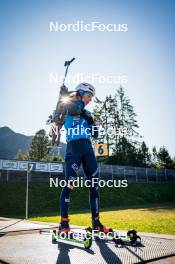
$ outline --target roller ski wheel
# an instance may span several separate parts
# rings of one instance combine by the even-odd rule
[[[141,237],[137,235],[137,231],[133,229],[134,230],[130,230],[127,232],[127,236],[129,237],[131,245],[134,246],[142,244],[141,243]]]
[[[92,237],[91,232],[86,230],[86,237],[84,239],[84,243],[83,241],[84,247],[85,249],[89,249],[92,245]]]
[[[52,244],[56,244],[57,242],[56,235],[57,237],[57,232],[58,231],[54,230],[52,232],[52,237],[51,238]]]
[[[55,244],[59,242],[70,243],[71,241],[72,245],[74,245],[84,247],[85,249],[89,249],[92,245],[92,236],[90,231],[89,230],[84,233],[82,238],[80,239],[82,240],[78,239],[78,238],[81,232],[77,232],[73,230],[69,229],[71,230],[69,232],[65,232],[61,231],[60,233],[60,229],[56,229],[52,231],[52,244]],[[61,236],[64,235],[63,237]]]

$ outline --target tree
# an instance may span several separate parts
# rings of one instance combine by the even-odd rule
[[[136,118],[136,114],[133,107],[130,102],[130,100],[125,94],[124,89],[120,86],[113,98],[111,95],[106,97],[104,101],[100,101],[97,97],[95,103],[96,103],[94,111],[94,115],[95,119],[97,119],[102,122],[102,127],[105,133],[98,139],[98,143],[107,143],[108,152],[109,154],[109,148],[111,148],[115,154],[117,148],[122,146],[122,141],[125,145],[126,139],[130,144],[137,145],[136,137],[139,137],[139,133],[135,130],[139,127]],[[114,132],[109,136],[109,128]],[[126,133],[123,132],[126,131]]]
[[[47,156],[46,156],[40,161],[51,162],[64,162],[64,159],[59,155],[50,155],[48,152]]]
[[[157,150],[155,146],[152,148],[152,158],[153,166],[155,166],[156,168],[157,158]]]
[[[27,153],[25,153],[20,150],[19,149],[16,155],[16,159],[19,160],[28,160],[29,156],[29,154]]]
[[[173,161],[172,160],[170,156],[168,151],[165,146],[164,146],[160,148],[158,154],[157,152],[157,156],[158,162],[160,167],[166,168],[170,168],[172,164]]]
[[[137,156],[138,162],[138,166],[143,166],[145,167],[151,164],[151,155],[149,151],[149,149],[144,141],[143,141],[139,149],[138,150],[138,158]]]
[[[111,157],[107,157],[105,161],[105,163],[111,164],[126,165],[130,165],[137,166],[137,149],[130,143],[128,141],[125,137],[123,137],[118,144],[116,150]]]
[[[58,155],[53,157],[52,156],[52,161],[57,162],[63,162],[64,161],[62,157]]]
[[[171,169],[175,169],[175,157],[174,157],[171,165]]]
[[[134,108],[131,104],[130,99],[126,96],[125,95],[124,89],[120,86],[120,87],[117,91],[116,95],[116,99],[118,102],[118,110],[117,117],[119,121],[118,122],[119,127],[121,128],[125,128],[126,132],[127,130],[127,135],[125,135],[125,136],[130,143],[136,143],[135,139],[139,137],[139,133],[136,131],[139,127],[136,118],[136,113],[134,112]],[[120,135],[122,136],[119,136],[119,142],[121,137],[124,137],[124,135]]]
[[[47,156],[48,151],[49,141],[47,134],[46,136],[46,132],[43,128],[42,130],[39,130],[35,135],[32,140],[32,142],[30,146],[29,155],[30,160],[37,160],[39,161],[43,159]]]
[[[110,113],[109,98],[107,95],[104,101],[99,100],[96,96],[95,103],[96,103],[95,108],[93,114],[95,119],[101,122],[102,130],[103,128],[103,133],[100,133],[100,134],[98,138],[99,139],[93,140],[97,143],[107,143],[108,154],[109,156],[110,142],[110,138],[107,132],[107,130],[110,125]]]
[[[121,123],[121,121],[119,117],[118,104],[117,98],[115,94],[113,98],[112,98],[111,94],[108,98],[107,96],[107,104],[108,108],[107,109],[109,113],[109,115],[107,127],[112,129],[113,132],[109,137],[110,142],[110,146],[112,149],[116,149],[119,141],[118,140],[118,131],[120,127]]]

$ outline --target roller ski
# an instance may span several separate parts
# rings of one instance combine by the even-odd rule
[[[43,231],[45,230],[40,231],[40,235],[42,233],[46,233],[51,235],[51,240],[53,244],[60,242],[67,244],[78,246],[82,248],[89,249],[92,245],[92,241],[94,240],[107,241],[111,241],[115,243],[117,247],[122,247],[126,245],[129,246],[141,246],[141,240],[140,236],[137,235],[137,231],[135,230],[130,230],[126,232],[115,231],[111,228],[109,228],[103,225],[99,220],[100,219],[95,219],[95,221],[92,221],[92,227],[90,227],[83,229],[74,229],[70,228],[69,223],[69,219],[67,218],[62,218],[61,222],[58,228],[51,229],[50,231]]]
[[[89,227],[85,230],[90,233],[93,238],[100,240],[107,240],[112,241],[118,246],[122,246],[126,245],[137,246],[141,245],[141,240],[140,236],[137,235],[137,231],[135,230],[130,230],[126,232],[121,232],[117,231],[117,232],[112,229],[105,226],[101,223],[98,217],[97,218],[92,220],[92,227],[93,228]]]
[[[91,247],[92,243],[92,237],[91,232],[86,229],[84,230],[80,230],[80,232],[77,231],[79,230],[74,230],[69,227],[69,219],[67,218],[62,218],[62,220],[58,229],[56,229],[52,230],[51,235],[52,239],[52,243],[62,242],[68,244],[74,245],[82,247],[86,249],[88,249]]]

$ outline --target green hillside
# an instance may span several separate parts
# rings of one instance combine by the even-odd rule
[[[121,207],[129,208],[140,207],[146,206],[147,204],[151,205],[169,203],[175,203],[175,197],[174,195],[175,191],[175,185],[171,183],[153,183],[149,184],[143,183],[130,183],[127,188],[100,188],[100,205],[101,209],[106,210],[110,210],[115,209]],[[54,187],[50,188],[48,183],[44,183],[31,182],[29,185],[29,216],[46,215],[50,215],[53,213],[59,213],[59,197],[61,189]],[[0,215],[2,216],[25,217],[25,200],[26,184],[19,182],[0,182]],[[70,212],[80,212],[89,211],[88,192],[88,188],[76,188],[72,191],[70,208]]]

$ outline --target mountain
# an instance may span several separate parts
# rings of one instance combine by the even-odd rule
[[[13,159],[15,158],[18,151],[20,150],[24,152],[27,152],[32,141],[32,136],[26,136],[22,134],[18,133],[15,133],[14,131],[7,127],[1,127],[0,130],[0,158],[5,159]]]
[[[15,159],[17,152],[20,150],[24,152],[28,152],[29,151],[29,147],[32,141],[33,136],[26,136],[22,134],[18,133],[15,133],[14,131],[7,127],[0,127],[0,159]],[[60,155],[61,155],[63,159],[65,155],[66,144],[61,142],[61,147],[59,150]]]

